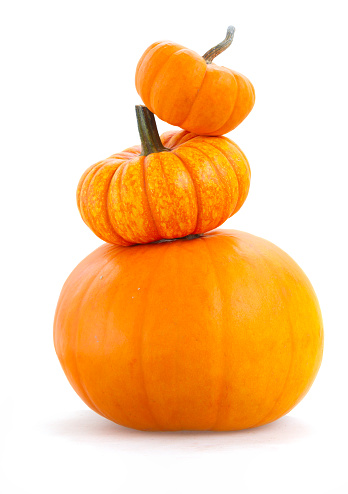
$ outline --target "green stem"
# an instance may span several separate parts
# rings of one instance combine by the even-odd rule
[[[142,150],[142,155],[146,156],[150,154],[162,152],[170,150],[165,148],[162,143],[159,136],[155,120],[154,115],[147,107],[140,105],[135,105],[139,133],[141,142]]]
[[[225,39],[220,43],[206,52],[203,56],[207,64],[211,64],[214,58],[227,49],[231,44],[233,40],[235,29],[233,26],[229,26],[227,30],[227,33]]]

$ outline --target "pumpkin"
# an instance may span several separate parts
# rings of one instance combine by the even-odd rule
[[[293,408],[308,391],[320,367],[323,345],[323,329],[319,305],[313,289],[305,274],[287,254],[270,242],[246,233],[230,230],[219,230],[188,240],[184,239],[127,247],[104,244],[82,261],[67,279],[60,296],[54,321],[54,339],[57,355],[71,385],[88,406],[101,415],[121,425],[142,430],[236,430],[258,426],[275,420]]]
[[[157,240],[183,237],[192,234],[200,234],[217,227],[240,209],[247,196],[250,183],[250,169],[246,157],[236,144],[225,137],[202,137],[183,131],[169,131],[159,137],[153,114],[145,107],[137,105],[136,110],[142,147],[134,146],[92,166],[83,175],[77,188],[77,202],[82,218],[96,235],[107,242],[123,245],[152,242]]]
[[[146,106],[162,120],[193,133],[201,135],[212,135],[216,136],[226,134],[239,125],[252,110],[255,100],[255,94],[253,86],[249,80],[243,75],[230,69],[215,64],[211,61],[232,43],[234,28],[229,26],[225,40],[207,52],[203,57],[179,44],[168,41],[157,42],[148,47],[140,59],[136,69],[135,83],[137,91]]]

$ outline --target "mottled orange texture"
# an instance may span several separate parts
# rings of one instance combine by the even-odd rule
[[[321,362],[323,346],[323,326],[318,301],[309,280],[299,267],[287,254],[270,242],[246,233],[230,230],[217,230],[197,238],[126,247],[104,244],[80,263],[66,281],[59,299],[54,322],[54,341],[57,354],[70,383],[86,404],[101,415],[122,425],[143,430],[236,430],[258,426],[275,420],[293,408],[306,394],[315,378]]]
[[[83,175],[77,188],[77,202],[82,218],[95,234],[106,242],[127,246],[132,244],[147,243],[158,240],[183,237],[192,234],[200,234],[216,228],[237,212],[244,202],[248,194],[250,182],[250,169],[247,159],[238,146],[226,137],[204,137],[183,131],[171,131],[161,135],[161,142],[169,150],[142,156],[140,146],[135,146],[113,156],[92,166]]]
[[[136,68],[135,83],[137,91],[146,106],[161,119],[171,124],[196,134],[218,136],[228,133],[242,122],[253,108],[255,101],[255,93],[252,83],[243,75],[230,69],[211,63],[207,63],[203,57],[179,44],[167,41],[155,43],[148,47],[140,59]]]

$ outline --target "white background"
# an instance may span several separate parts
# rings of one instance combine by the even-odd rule
[[[290,2],[267,0],[174,1],[5,1],[1,3],[0,22],[1,52],[1,261],[2,302],[1,317],[1,448],[3,455],[0,489],[4,494],[59,493],[256,493],[348,493],[347,464],[347,237],[347,47],[346,1],[294,0]],[[303,402],[285,418],[261,428],[235,433],[142,433],[117,426],[90,411],[69,386],[53,350],[52,325],[55,307],[63,282],[77,263],[102,243],[81,221],[75,202],[75,189],[80,176],[89,165],[138,142],[134,105],[141,103],[134,86],[135,64],[148,45],[157,40],[171,39],[202,53],[223,39],[227,25],[236,25],[234,45],[215,62],[246,74],[256,87],[256,104],[250,116],[228,136],[237,142],[248,157],[252,171],[252,184],[249,196],[241,211],[223,226],[266,237],[289,253],[307,273],[318,295],[323,313],[326,339],[323,364],[315,383]],[[160,133],[170,126],[158,121]]]

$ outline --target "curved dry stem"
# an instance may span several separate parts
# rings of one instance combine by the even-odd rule
[[[227,33],[225,39],[217,45],[206,52],[203,56],[203,57],[207,64],[211,64],[214,58],[227,49],[231,44],[234,36],[235,30],[234,26],[229,26],[227,30]]]

